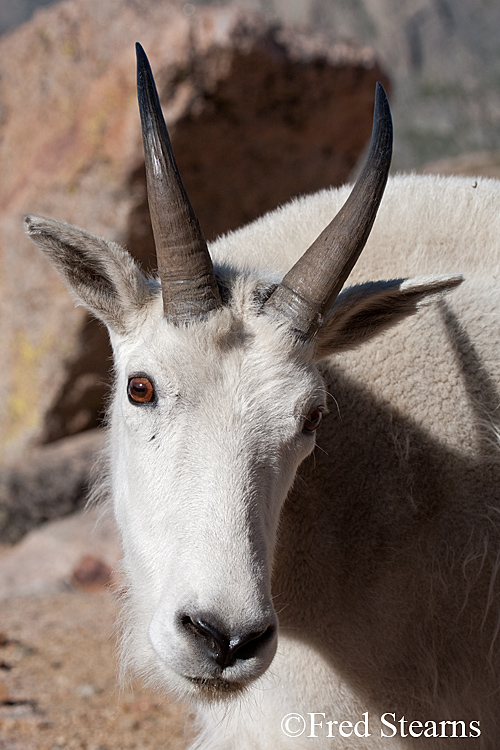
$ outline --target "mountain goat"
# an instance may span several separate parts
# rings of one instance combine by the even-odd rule
[[[173,691],[196,704],[200,731],[195,747],[224,749],[433,747],[498,748],[500,741],[499,695],[500,565],[500,309],[497,278],[500,229],[500,183],[487,180],[407,176],[391,179],[363,257],[352,269],[369,236],[386,184],[392,145],[392,124],[383,88],[377,87],[373,134],[367,162],[348,198],[346,189],[324,191],[295,201],[210,245],[210,254],[178,173],[147,58],[138,45],[138,86],[147,172],[148,192],[160,280],[146,278],[129,254],[115,244],[71,226],[37,216],[25,217],[25,230],[58,269],[76,297],[107,325],[114,350],[116,380],[110,412],[107,478],[122,539],[128,584],[123,661],[161,689]],[[341,289],[350,272],[354,285]]]

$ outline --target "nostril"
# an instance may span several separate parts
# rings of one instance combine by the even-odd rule
[[[276,629],[272,624],[261,630],[254,630],[236,637],[230,638],[211,623],[206,616],[201,617],[184,614],[180,616],[180,621],[184,629],[194,637],[198,643],[203,645],[210,655],[222,669],[232,666],[238,660],[247,660],[255,657],[258,653],[272,638]]]
[[[223,668],[226,666],[227,656],[230,648],[229,639],[214,626],[205,620],[198,617],[192,617],[186,614],[181,617],[181,622],[184,628],[198,639],[204,642],[206,647],[211,653],[219,665]]]
[[[271,625],[259,632],[252,632],[230,643],[230,650],[235,659],[240,659],[244,660],[252,658],[257,655],[258,651],[266,645],[272,638],[274,634],[274,626]]]

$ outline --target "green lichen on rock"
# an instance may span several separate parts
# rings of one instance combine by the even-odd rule
[[[40,368],[53,346],[52,336],[46,333],[40,343],[35,344],[24,331],[20,331],[15,340],[15,346],[12,359],[13,363],[8,376],[7,398],[4,419],[5,423],[1,432],[0,445],[0,456],[6,453],[9,447],[21,436],[30,433],[34,435],[40,427],[42,418],[41,401]]]

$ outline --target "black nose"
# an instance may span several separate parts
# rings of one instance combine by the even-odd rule
[[[184,614],[180,618],[182,626],[208,651],[210,655],[222,669],[234,665],[237,660],[246,660],[256,656],[272,637],[274,632],[274,625],[269,625],[261,629],[247,632],[234,637],[229,637],[210,622],[210,618],[205,615],[201,616]]]

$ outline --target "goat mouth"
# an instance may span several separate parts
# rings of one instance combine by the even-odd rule
[[[197,688],[200,695],[208,698],[211,697],[222,697],[222,695],[227,695],[239,693],[245,689],[245,685],[239,682],[227,680],[221,677],[208,678],[204,677],[188,677],[187,679]]]

